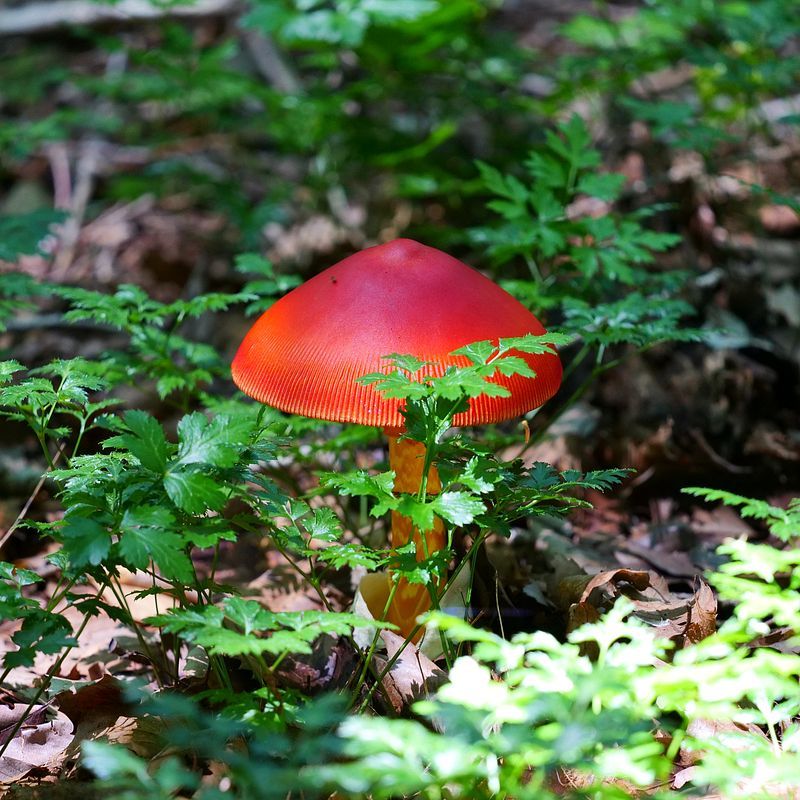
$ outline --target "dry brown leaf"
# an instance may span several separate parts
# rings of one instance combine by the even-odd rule
[[[737,538],[742,536],[751,537],[754,533],[753,529],[734,509],[721,505],[713,509],[709,510],[702,508],[694,509],[692,513],[691,526],[694,533],[701,537],[711,539],[715,542],[720,542],[727,538]]]
[[[88,718],[100,715],[116,717],[128,711],[128,705],[124,700],[122,693],[122,685],[114,676],[106,675],[100,680],[88,685],[84,684],[71,688],[67,688],[56,695],[55,701],[59,709],[77,726]]]
[[[597,607],[619,596],[626,584],[638,591],[646,589],[650,584],[650,573],[643,571],[637,571],[623,568],[601,571],[595,575],[575,574],[561,577],[557,584],[551,586],[550,596],[561,609],[568,610],[574,604],[590,603]]]
[[[380,634],[386,649],[387,659],[376,656],[373,659],[375,669],[381,674],[389,660],[400,651],[389,672],[384,676],[382,684],[384,694],[396,713],[401,713],[413,702],[428,695],[445,682],[447,674],[414,645],[410,643],[404,646],[404,638],[390,631],[384,630]]]
[[[73,724],[65,714],[53,711],[45,706],[38,707],[25,719],[21,727],[14,734],[14,729],[27,708],[27,704],[15,704],[12,708],[2,707],[0,740],[4,743],[12,736],[0,761],[0,783],[11,783],[21,778],[33,769],[39,767],[45,767],[50,771],[56,771],[68,747],[73,739]]]
[[[346,685],[356,667],[357,659],[353,646],[347,638],[329,635],[321,635],[314,641],[311,654],[291,655],[284,659],[277,673],[280,684],[288,686],[308,694],[315,694],[321,691],[341,688]]]
[[[692,600],[689,610],[683,645],[693,644],[711,635],[716,632],[717,608],[717,599],[708,584],[701,580],[699,587]]]
[[[699,571],[686,553],[679,551],[670,552],[656,548],[645,547],[629,541],[624,544],[624,550],[642,559],[665,574],[675,577],[694,577]]]
[[[681,789],[688,783],[693,780],[694,774],[696,771],[696,766],[690,766],[682,769],[675,773],[672,778],[671,783],[672,788],[677,789]]]
[[[575,630],[585,624],[594,623],[600,620],[600,615],[596,608],[588,603],[578,603],[571,606],[568,611],[567,626],[567,633]]]
[[[630,570],[622,568],[606,571],[593,576],[586,585],[580,597],[579,603],[587,602],[595,589],[601,588],[609,593],[612,598],[617,596],[620,592],[620,585],[626,583],[641,591],[650,586],[650,576],[648,572]]]

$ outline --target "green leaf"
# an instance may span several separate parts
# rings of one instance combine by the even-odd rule
[[[10,638],[18,649],[6,651],[3,661],[5,669],[20,666],[29,666],[34,663],[38,654],[53,654],[77,644],[73,634],[72,627],[64,617],[37,607],[21,611],[22,625]]]
[[[495,360],[493,364],[497,371],[505,376],[520,375],[524,377],[532,378],[536,378],[536,373],[525,360],[520,357],[514,356],[504,356]]]
[[[369,548],[353,543],[337,543],[316,552],[316,556],[319,561],[328,564],[334,569],[362,567],[370,571],[374,570],[386,563],[386,555]]]
[[[613,201],[617,199],[625,182],[626,178],[623,174],[615,173],[585,173],[579,180],[576,189],[577,192],[608,201]]]
[[[120,526],[121,536],[118,546],[120,553],[129,567],[133,569],[146,569],[151,559],[158,567],[164,578],[181,582],[185,584],[192,581],[194,574],[192,564],[185,550],[185,543],[182,537],[174,531],[175,520],[172,514],[164,507],[156,507],[127,508]]]
[[[177,464],[182,465],[203,463],[223,468],[229,467],[236,463],[240,449],[247,443],[253,428],[253,420],[243,416],[232,417],[222,414],[209,420],[203,413],[197,412],[182,417],[178,425],[179,444]]]
[[[133,435],[122,435],[106,441],[109,446],[126,447],[146,469],[159,473],[164,473],[170,449],[161,425],[149,413],[139,410],[128,410],[123,415],[123,419],[126,425]]]
[[[15,373],[26,369],[20,363],[14,360],[9,360],[0,362],[0,384],[9,382]]]
[[[399,513],[406,517],[410,518],[415,528],[422,532],[430,531],[433,527],[435,514],[433,502],[419,501],[415,495],[405,494],[400,496],[395,509]]]
[[[491,341],[480,341],[472,343],[453,351],[452,355],[463,355],[470,359],[474,364],[486,364],[487,360],[497,351],[497,345]]]
[[[466,492],[458,491],[446,491],[434,497],[432,504],[436,513],[454,525],[459,526],[470,524],[476,516],[487,510],[485,504],[478,498]]]
[[[313,510],[313,518],[304,523],[306,530],[311,538],[326,541],[337,541],[340,537],[342,533],[342,525],[335,513],[329,508],[318,508]]]
[[[245,635],[267,630],[277,627],[275,615],[265,609],[256,600],[249,600],[239,597],[228,597],[223,604],[226,617],[242,629]]]
[[[388,374],[380,373],[371,373],[357,378],[355,382],[365,385],[373,385],[385,398],[417,398],[425,396],[428,392],[425,384],[412,379],[404,372],[396,371]]]
[[[223,507],[227,500],[227,491],[213,478],[200,472],[185,470],[171,470],[164,476],[164,484],[167,494],[177,507],[190,514],[202,514],[209,510],[218,511]]]
[[[499,477],[491,464],[480,458],[476,457],[472,457],[467,463],[466,467],[458,476],[458,482],[474,492],[479,494],[483,494],[491,491],[494,485],[499,479]]]
[[[344,496],[364,496],[373,497],[378,501],[371,511],[371,515],[379,516],[396,507],[398,501],[393,492],[395,472],[386,472],[375,475],[371,475],[365,471],[356,471],[342,474],[334,473],[329,473],[324,476],[324,485],[338,489]]]
[[[84,567],[88,565],[96,566],[103,562],[108,555],[111,547],[111,539],[108,531],[105,527],[94,520],[72,514],[67,517],[62,532],[64,547],[71,565],[76,568]]]

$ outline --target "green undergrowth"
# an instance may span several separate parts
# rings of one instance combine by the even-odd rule
[[[627,471],[560,472],[546,464],[504,459],[472,432],[451,430],[451,421],[476,395],[506,391],[489,381],[496,374],[534,376],[519,352],[546,353],[554,346],[598,349],[594,328],[472,344],[458,351],[472,363],[421,383],[413,379],[423,363],[408,355],[391,356],[395,372],[363,377],[389,396],[405,398],[407,435],[423,443],[442,474],[442,493],[394,494],[392,472],[355,467],[354,446],[374,441],[375,433],[363,428],[341,434],[338,448],[315,448],[325,431],[244,400],[209,391],[227,369],[213,350],[180,335],[190,317],[258,302],[258,290],[161,305],[130,286],[109,295],[41,284],[36,290],[67,301],[66,319],[95,322],[122,335],[123,344],[94,360],[74,357],[30,370],[13,361],[2,362],[1,414],[39,444],[51,486],[64,512],[51,521],[19,516],[15,532],[50,542],[58,580],[44,603],[30,592],[42,579],[34,572],[3,563],[0,611],[21,623],[4,658],[5,681],[41,653],[55,656],[54,666],[36,687],[21,690],[32,708],[51,697],[50,680],[83,633],[62,615],[68,605],[85,621],[104,613],[134,630],[151,679],[149,690],[126,688],[137,718],[161,718],[164,757],[154,761],[98,739],[84,743],[84,760],[111,797],[185,797],[284,797],[296,791],[307,797],[533,797],[568,796],[602,798],[628,797],[637,786],[665,794],[676,763],[686,765],[683,795],[767,796],[772,785],[796,786],[800,769],[797,691],[800,660],[793,647],[798,620],[800,505],[785,509],[718,491],[691,489],[694,495],[728,503],[767,526],[771,542],[730,541],[719,550],[724,563],[709,579],[731,611],[717,632],[677,652],[636,618],[628,601],[620,599],[596,623],[576,629],[564,640],[536,630],[505,638],[434,609],[425,624],[441,631],[447,682],[398,718],[379,712],[383,667],[372,661],[374,647],[353,644],[355,630],[376,643],[380,623],[331,607],[326,581],[345,570],[392,567],[394,575],[434,588],[467,574],[486,536],[506,536],[520,520],[562,515],[586,504],[583,491],[612,491]],[[216,565],[225,545],[246,536],[277,551],[320,604],[319,611],[277,611],[216,578]],[[316,698],[283,684],[282,666],[312,654],[321,636],[351,641],[359,665],[347,684]],[[390,555],[381,519],[396,509],[427,530],[437,514],[447,526],[448,548],[417,561],[412,545]],[[140,571],[167,609],[141,622],[131,615],[120,570]],[[148,387],[173,410],[168,420],[122,405],[119,390],[129,384]],[[318,473],[320,487],[300,495],[287,478],[287,462]],[[205,668],[191,698],[180,691],[188,654]],[[204,780],[191,763],[217,763],[216,781]],[[717,726],[711,739],[696,732],[705,719]],[[467,549],[455,548],[455,535],[466,536]],[[633,334],[626,348],[646,347]],[[15,278],[8,285],[25,291],[25,282]]]
[[[719,628],[680,650],[644,625],[624,597],[602,609],[599,620],[559,636],[531,629],[506,638],[480,620],[448,616],[435,607],[442,589],[462,585],[467,607],[474,591],[469,579],[485,541],[587,508],[590,493],[613,492],[630,473],[624,468],[579,472],[499,454],[534,446],[606,372],[633,356],[668,342],[704,347],[691,262],[670,270],[663,256],[681,244],[670,203],[642,203],[625,176],[607,168],[593,127],[572,111],[574,99],[602,109],[619,129],[644,124],[652,137],[641,148],[656,190],[674,150],[695,149],[709,172],[740,153],[746,134],[771,135],[762,104],[795,86],[799,63],[790,45],[800,26],[796,5],[779,1],[645,3],[619,20],[603,13],[577,16],[562,29],[570,52],[549,64],[485,22],[491,5],[475,0],[252,1],[236,31],[200,45],[181,23],[159,23],[156,42],[113,31],[73,31],[69,40],[125,62],[123,71],[68,70],[52,47],[3,63],[2,165],[17,168],[52,142],[99,134],[118,147],[147,147],[149,164],[104,175],[103,203],[187,194],[195,207],[220,212],[239,254],[224,291],[163,303],[137,285],[120,284],[105,292],[36,280],[20,272],[0,272],[0,329],[22,338],[30,314],[90,332],[98,354],[24,364],[13,349],[0,355],[0,416],[42,477],[2,540],[41,544],[49,555],[39,571],[0,563],[0,616],[18,621],[1,675],[34,712],[66,685],[60,669],[95,617],[105,615],[132,631],[143,680],[119,679],[138,725],[159,722],[153,757],[98,739],[84,742],[82,763],[107,797],[596,798],[648,796],[790,797],[800,789],[799,658],[800,500],[784,507],[712,489],[688,489],[691,496],[737,508],[763,534],[762,541],[729,540],[719,548],[720,568],[707,577],[721,601]],[[424,443],[442,478],[442,493],[395,494],[373,429],[288,417],[234,394],[217,332],[232,315],[254,315],[300,281],[261,257],[263,229],[326,213],[347,229],[347,211],[367,209],[371,230],[381,230],[398,200],[412,205],[421,239],[463,250],[547,323],[547,336],[473,343],[459,351],[471,363],[420,384],[415,354],[387,354],[395,372],[362,377],[390,397],[404,398],[408,437]],[[395,661],[375,657],[383,624],[352,613],[332,598],[331,586],[352,588],[351,576],[385,569],[432,590],[434,610],[423,623],[441,639],[446,680],[400,712],[385,700],[383,681]],[[556,346],[565,365],[565,388],[540,415],[528,414],[529,444],[516,429],[452,430],[452,419],[477,395],[502,391],[490,380],[495,374],[533,376],[519,352],[544,353]],[[288,611],[218,577],[227,552],[242,543],[280,559],[316,610]],[[50,255],[63,213],[34,209],[0,216],[0,259]],[[341,643],[354,658],[350,679],[327,691],[301,691],[286,672],[329,642]],[[446,525],[447,547],[418,560],[412,544],[392,554],[385,543],[388,511],[400,511],[425,530],[437,515]],[[286,74],[264,78],[248,60],[248,34],[285,54]],[[673,97],[642,78],[680,64],[692,69]],[[14,680],[44,654],[52,665],[34,686]],[[155,599],[156,614],[139,621],[130,604],[143,596]],[[539,70],[545,83],[542,97],[520,89],[524,77]],[[751,185],[754,195],[797,208],[793,198]],[[135,597],[122,577],[129,571],[147,578]],[[204,142],[201,159],[182,152],[183,140]],[[66,81],[59,106],[47,109],[48,91]],[[52,499],[43,514],[35,502],[43,488]]]

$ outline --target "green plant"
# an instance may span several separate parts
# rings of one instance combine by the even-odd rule
[[[528,279],[509,282],[508,287],[534,308],[553,308],[569,297],[591,303],[601,302],[611,294],[636,287],[642,292],[674,289],[683,278],[683,274],[663,273],[652,269],[656,254],[677,245],[680,236],[648,230],[641,222],[659,209],[651,208],[625,214],[613,211],[611,204],[620,199],[625,178],[619,173],[597,171],[602,160],[599,151],[593,147],[585,122],[575,115],[552,131],[546,131],[544,144],[532,150],[525,161],[525,182],[514,175],[506,175],[486,163],[478,162],[483,187],[495,197],[487,207],[502,218],[500,223],[473,229],[469,236],[473,243],[485,248],[498,265],[519,258],[529,270]],[[577,210],[575,204],[588,198],[599,202],[600,214],[591,214]]]
[[[686,325],[694,309],[679,293],[690,277],[686,271],[664,269],[656,263],[658,255],[679,243],[679,235],[651,230],[644,223],[663,209],[649,206],[634,212],[618,212],[613,205],[622,199],[624,175],[597,171],[602,157],[593,145],[585,122],[575,115],[545,134],[545,143],[531,150],[525,162],[525,180],[481,162],[477,163],[484,188],[494,197],[487,204],[502,220],[469,230],[470,242],[486,250],[497,265],[513,269],[524,263],[527,275],[500,281],[505,288],[538,313],[541,309],[560,320],[560,331],[573,337],[572,343],[580,345],[565,369],[565,380],[586,364],[593,362],[575,388],[553,414],[561,417],[595,382],[599,376],[618,365],[623,358],[667,341],[702,341],[704,332]],[[536,441],[546,432],[543,427],[532,440]]]
[[[518,634],[509,641],[450,617],[434,614],[426,624],[441,626],[451,642],[471,645],[471,654],[457,658],[447,684],[431,699],[414,706],[421,720],[397,720],[365,716],[345,716],[332,698],[306,704],[286,730],[246,728],[223,717],[205,715],[185,701],[148,701],[147,707],[182,720],[165,735],[174,746],[223,761],[233,797],[284,797],[289,789],[324,798],[334,791],[345,797],[421,796],[624,799],[645,788],[654,796],[674,796],[666,789],[678,756],[684,765],[682,796],[702,797],[711,789],[727,797],[789,796],[798,786],[800,754],[796,717],[800,709],[796,691],[800,660],[795,651],[782,652],[754,641],[773,625],[785,624],[787,610],[796,625],[797,544],[800,533],[797,499],[786,511],[758,501],[705,489],[691,493],[741,506],[745,514],[762,518],[787,547],[781,551],[766,543],[748,545],[746,552],[732,541],[723,551],[732,558],[712,579],[724,597],[736,603],[736,613],[708,638],[676,652],[634,617],[632,604],[620,599],[600,622],[577,629],[565,643],[541,632]],[[86,763],[123,797],[148,789],[194,788],[197,780],[187,772],[168,762],[149,775],[145,762],[124,751],[97,743],[86,746]],[[186,728],[212,735],[199,749]],[[746,594],[727,580],[745,574]],[[247,755],[227,743],[244,736]],[[194,796],[215,796],[207,786]],[[713,725],[713,735],[703,735],[704,726]],[[583,648],[594,645],[594,658]]]
[[[673,147],[698,149],[711,156],[717,144],[737,141],[726,128],[731,122],[755,127],[764,123],[761,101],[784,94],[796,81],[800,63],[790,44],[800,28],[800,15],[796,6],[776,0],[759,0],[753,3],[728,2],[710,3],[703,0],[674,0],[648,3],[618,21],[605,14],[579,14],[564,26],[564,35],[581,47],[579,53],[564,57],[559,65],[560,85],[557,96],[574,95],[576,85],[587,92],[600,94],[613,108],[649,123],[657,139]],[[666,94],[650,76],[677,66],[686,67],[686,75],[672,94]]]
[[[469,399],[493,388],[486,378],[522,368],[512,351],[538,352],[569,340],[562,334],[472,344],[461,351],[472,363],[421,383],[411,380],[420,363],[407,356],[395,356],[396,372],[364,377],[383,391],[406,399],[407,430],[440,465],[442,494],[394,495],[392,473],[342,469],[324,476],[321,492],[337,491],[328,508],[294,495],[265,467],[288,448],[284,434],[294,422],[249,404],[211,397],[196,384],[187,387],[183,399],[206,410],[178,412],[174,434],[144,410],[118,408],[114,391],[130,375],[148,379],[157,391],[173,325],[189,315],[253,301],[253,291],[170,304],[157,303],[125,287],[112,296],[60,288],[57,295],[75,305],[66,316],[109,325],[124,332],[123,352],[107,352],[102,361],[62,360],[27,372],[16,362],[3,363],[0,412],[16,424],[28,425],[48,464],[65,513],[49,523],[20,517],[11,533],[25,526],[54,541],[59,579],[44,608],[25,594],[39,576],[5,563],[0,569],[0,611],[21,621],[4,664],[6,678],[14,667],[31,663],[37,651],[57,656],[49,677],[28,696],[32,708],[93,614],[106,613],[134,627],[154,675],[164,688],[175,685],[184,645],[207,654],[207,691],[193,702],[163,692],[140,708],[166,717],[165,739],[179,752],[219,760],[235,797],[284,796],[288,786],[312,796],[395,796],[402,793],[432,797],[557,796],[555,784],[567,769],[574,797],[614,798],[667,779],[679,751],[695,762],[689,786],[713,785],[729,795],[758,796],[770,782],[791,786],[797,774],[798,657],[753,640],[782,629],[797,629],[798,504],[781,509],[730,494],[693,490],[711,499],[722,499],[765,522],[782,546],[729,541],[721,552],[729,560],[711,580],[735,611],[715,635],[677,652],[638,622],[626,602],[618,602],[599,623],[571,633],[566,643],[540,631],[517,634],[510,641],[456,619],[434,614],[426,623],[444,636],[450,683],[415,708],[418,719],[394,720],[343,711],[346,704],[367,710],[402,648],[382,667],[372,663],[373,645],[358,653],[363,665],[341,699],[313,700],[280,687],[280,669],[288,657],[306,654],[321,633],[345,637],[370,623],[348,612],[275,612],[217,582],[214,569],[201,575],[192,556],[240,535],[265,536],[327,607],[325,571],[351,566],[381,567],[390,560],[397,576],[427,585],[454,580],[470,566],[487,535],[506,533],[519,518],[558,514],[586,504],[579,491],[611,489],[624,475],[620,470],[579,473],[503,460],[466,431],[448,432],[453,418]],[[374,518],[399,508],[424,530],[436,514],[448,522],[448,548],[418,563],[410,546],[392,557],[350,535],[342,524],[349,497],[366,500]],[[87,762],[115,791],[166,796],[178,789],[205,798],[219,792],[173,758],[148,771],[145,760],[96,742],[86,747]],[[171,599],[172,607],[146,621],[160,631],[158,638],[131,617],[119,569],[143,570],[153,583],[144,593]],[[706,717],[724,725],[720,740],[708,742],[693,722]],[[242,694],[231,682],[231,666],[244,667],[254,691]],[[74,629],[60,613],[67,602],[78,609],[84,622]],[[7,291],[30,289],[13,276]],[[466,548],[453,548],[455,533],[466,536]],[[267,289],[275,288],[266,266]]]

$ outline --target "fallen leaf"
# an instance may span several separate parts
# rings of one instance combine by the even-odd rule
[[[696,591],[689,609],[688,618],[684,638],[684,644],[693,644],[711,635],[716,632],[717,608],[717,601],[715,596],[708,584],[701,580],[698,591]]]
[[[660,571],[674,577],[694,577],[699,571],[686,553],[678,551],[670,552],[656,548],[645,547],[632,542],[626,542],[622,549],[642,559]]]
[[[54,698],[59,710],[65,714],[73,723],[76,727],[91,717],[100,715],[116,717],[125,712],[129,711],[128,705],[124,700],[122,692],[122,683],[112,676],[106,675],[96,683],[82,684],[62,690]]]
[[[327,634],[318,637],[312,645],[312,653],[286,656],[277,672],[278,683],[301,691],[307,694],[315,694],[324,690],[339,689],[345,686],[352,676],[357,664],[356,652],[348,639]]]
[[[0,759],[0,783],[10,783],[20,779],[34,768],[47,766],[50,771],[57,771],[60,760],[73,739],[73,724],[66,715],[42,705],[34,709],[15,732],[16,727],[27,708],[27,704],[15,704],[12,708],[2,707],[0,738],[4,743],[8,742],[4,754]]]
[[[728,538],[738,538],[742,536],[749,538],[754,535],[754,530],[748,523],[743,520],[735,510],[723,505],[710,510],[702,508],[694,509],[692,513],[691,526],[694,533],[700,537],[712,539],[715,543],[720,542]]]
[[[640,592],[650,586],[650,574],[646,572],[623,569],[615,569],[600,573],[591,578],[585,587],[578,601],[582,603],[588,601],[592,593],[596,589],[601,588],[609,592],[612,598],[618,596],[620,584],[628,583]]]
[[[384,694],[396,713],[404,712],[411,703],[432,693],[446,681],[446,673],[412,643],[405,644],[404,638],[388,630],[381,630],[380,635],[386,650],[386,659],[381,656],[373,656],[373,663],[378,675],[383,673],[388,662],[396,655],[398,656],[389,671],[383,678],[382,685]]]

